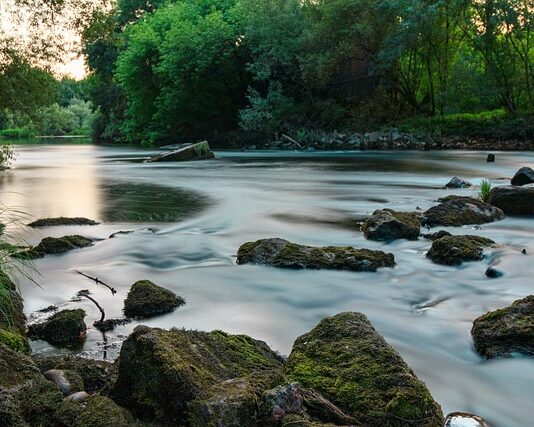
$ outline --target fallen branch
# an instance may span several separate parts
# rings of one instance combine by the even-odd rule
[[[317,418],[347,425],[354,426],[363,426],[355,418],[347,414],[342,410],[317,392],[310,389],[302,389],[301,392],[303,397],[304,405],[308,410],[312,416],[317,416]]]
[[[104,310],[96,300],[90,296],[89,295],[89,291],[87,290],[82,290],[77,293],[77,297],[82,297],[86,298],[92,302],[94,303],[101,313],[101,317],[99,321],[99,322],[103,322],[105,318],[105,312]]]
[[[102,285],[106,287],[110,290],[113,295],[117,293],[117,291],[112,287],[99,279],[95,277],[93,277],[79,271],[77,271],[77,273],[89,279],[94,281],[98,284]]]

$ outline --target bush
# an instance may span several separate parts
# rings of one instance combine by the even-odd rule
[[[30,138],[35,136],[35,132],[33,130],[25,128],[10,128],[12,129],[8,129],[0,130],[0,138],[11,139],[19,139]]]
[[[12,145],[8,143],[4,143],[0,144],[0,170],[2,170],[8,167],[11,162],[15,159],[15,154],[14,150],[13,145]]]

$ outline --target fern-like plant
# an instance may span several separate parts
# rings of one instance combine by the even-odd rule
[[[488,202],[489,200],[491,189],[491,181],[485,179],[481,181],[479,195],[480,199],[485,202]]]

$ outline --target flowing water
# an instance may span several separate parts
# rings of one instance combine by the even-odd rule
[[[176,327],[244,333],[263,340],[283,354],[289,354],[294,338],[311,329],[321,318],[344,311],[362,311],[426,383],[445,412],[464,411],[480,414],[499,427],[529,426],[534,418],[534,360],[522,357],[485,362],[473,350],[470,332],[473,319],[490,310],[504,306],[534,292],[534,256],[520,254],[523,248],[534,255],[534,219],[512,218],[479,227],[449,228],[451,232],[483,235],[503,245],[489,252],[482,262],[463,264],[460,268],[435,265],[424,257],[431,243],[423,239],[388,244],[366,241],[356,227],[354,220],[385,206],[400,210],[427,209],[437,197],[449,194],[474,195],[477,189],[447,191],[441,188],[454,174],[478,183],[485,177],[500,185],[521,166],[534,166],[534,153],[497,153],[497,164],[485,163],[486,152],[361,152],[353,153],[217,152],[215,161],[149,164],[135,161],[151,153],[139,149],[102,147],[90,145],[17,146],[19,155],[12,169],[0,174],[0,201],[36,217],[83,216],[103,221],[102,225],[51,228],[36,230],[10,225],[9,233],[34,245],[43,237],[79,234],[99,240],[94,247],[35,261],[37,286],[21,276],[20,281],[27,314],[36,320],[35,311],[53,304],[64,308],[83,307],[88,313],[87,324],[99,319],[99,311],[88,301],[70,301],[80,289],[89,289],[105,310],[108,318],[121,317],[122,303],[131,284],[140,279],[149,279],[183,296],[188,303],[173,313],[120,327],[104,336],[92,327],[82,348],[74,350],[98,358],[116,358],[122,340],[139,323],[165,328]],[[275,236],[310,245],[348,245],[394,252],[398,266],[373,273],[281,270],[265,266],[236,266],[235,253],[242,242]],[[70,352],[39,341],[32,343],[35,353]],[[117,295],[76,273],[80,271],[98,278],[118,289]],[[503,278],[490,280],[483,274],[490,263],[506,273]],[[134,230],[109,239],[113,232]]]

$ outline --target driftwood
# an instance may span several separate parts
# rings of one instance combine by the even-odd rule
[[[99,322],[103,322],[105,318],[105,312],[104,310],[96,300],[90,296],[89,295],[89,291],[87,290],[82,290],[77,293],[78,298],[79,297],[83,297],[89,300],[94,303],[101,313],[101,317],[99,321]]]
[[[117,292],[114,288],[102,281],[95,277],[93,277],[79,271],[77,273],[89,279],[94,281],[98,284],[102,285],[106,287],[110,290],[113,295],[117,293]]]
[[[347,414],[342,410],[317,392],[310,389],[302,389],[301,392],[305,406],[310,414],[322,420],[349,426],[359,427],[364,426],[353,417]]]
[[[303,148],[301,143],[300,143],[295,139],[285,134],[282,134],[282,138],[280,139],[284,139],[291,143],[295,145],[300,149],[302,149]]]

